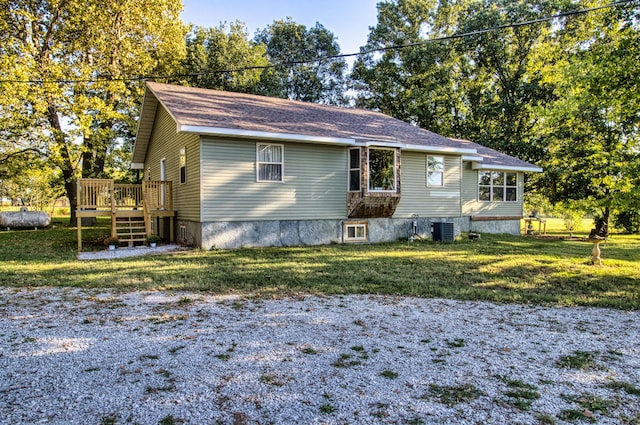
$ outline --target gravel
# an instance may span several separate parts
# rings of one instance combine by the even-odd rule
[[[589,420],[604,424],[635,423],[640,422],[640,313],[591,308],[561,308],[377,296],[304,297],[272,300],[214,296],[198,293],[138,292],[127,293],[69,288],[0,288],[0,424],[213,424],[293,424],[393,423],[412,424],[526,424]]]

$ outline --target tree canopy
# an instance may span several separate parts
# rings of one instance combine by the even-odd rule
[[[333,34],[319,23],[308,29],[305,25],[299,24],[289,18],[285,20],[276,20],[266,28],[257,32],[254,38],[255,42],[266,46],[266,54],[270,61],[275,67],[266,71],[263,80],[263,93],[271,96],[311,102],[334,104],[345,104],[346,74],[347,65],[344,59],[318,59],[337,55],[341,52]]]
[[[11,0],[2,12],[3,27],[0,52],[0,79],[4,81],[0,98],[0,120],[11,124],[3,128],[3,137],[12,152],[18,151],[25,142],[37,148],[39,153],[48,159],[50,164],[61,171],[67,194],[74,206],[75,190],[74,182],[78,175],[89,177],[103,176],[118,149],[128,150],[135,132],[135,124],[143,87],[143,82],[127,78],[156,72],[167,73],[173,71],[184,54],[184,26],[179,16],[182,7],[180,0],[132,0],[120,1],[74,0]]]

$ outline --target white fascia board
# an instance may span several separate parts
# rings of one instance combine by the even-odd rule
[[[462,158],[463,161],[478,162],[483,162],[484,158],[482,157],[477,156],[463,155]]]
[[[410,151],[432,152],[435,153],[444,153],[467,154],[477,154],[477,150],[472,148],[460,148],[456,147],[436,146],[417,145],[409,144],[404,144],[402,147],[403,150]]]
[[[132,162],[130,168],[130,169],[135,170],[143,170],[144,168],[144,163]]]
[[[359,146],[372,147],[382,147],[401,148],[405,145],[403,144],[398,142],[392,141],[367,141],[365,142],[357,142],[358,147]]]
[[[487,170],[508,171],[512,171],[533,172],[543,172],[543,169],[541,167],[513,166],[494,165],[488,164],[472,163],[472,169],[479,170]]]
[[[216,136],[227,136],[243,138],[260,139],[298,142],[327,144],[344,145],[354,146],[356,143],[354,139],[346,138],[339,138],[315,136],[281,133],[266,132],[260,131],[243,130],[224,128],[199,126],[179,125],[178,132],[192,133],[201,135]]]

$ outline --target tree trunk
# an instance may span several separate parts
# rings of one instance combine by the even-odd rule
[[[70,203],[70,218],[69,225],[72,226],[76,225],[77,191],[75,172],[71,156],[64,132],[61,127],[56,107],[52,100],[49,100],[47,117],[53,131],[53,137],[59,149],[61,157],[58,165],[62,172],[66,193]]]

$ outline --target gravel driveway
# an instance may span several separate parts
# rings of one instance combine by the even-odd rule
[[[586,420],[605,424],[640,423],[640,313],[588,308],[553,308],[444,300],[364,296],[311,297],[279,300],[248,299],[210,296],[198,293],[134,292],[130,293],[46,288],[24,289],[0,288],[0,423],[5,424],[285,424],[436,424],[573,423]]]

